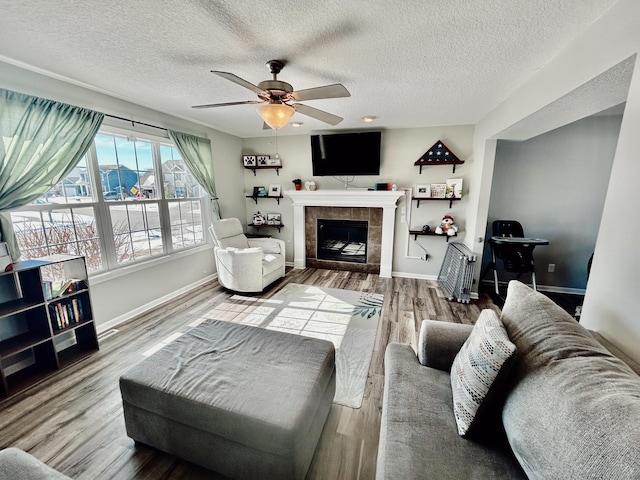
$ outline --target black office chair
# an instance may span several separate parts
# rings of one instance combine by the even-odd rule
[[[489,240],[492,256],[492,261],[486,268],[493,268],[494,286],[496,294],[500,297],[498,276],[497,269],[497,259],[502,260],[503,267],[506,272],[512,273],[516,273],[516,279],[520,279],[523,274],[527,273],[531,275],[531,282],[534,289],[537,289],[533,255],[532,253],[535,247],[542,243],[536,243],[510,244],[505,241],[501,241],[495,237],[524,238],[524,233],[522,225],[518,221],[512,220],[497,220],[492,223],[493,238]]]

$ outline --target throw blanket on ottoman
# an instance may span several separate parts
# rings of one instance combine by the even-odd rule
[[[331,406],[335,390],[335,351],[332,342],[209,319],[189,331],[124,374],[120,380],[127,434],[136,440],[234,478],[249,479],[260,478],[301,479],[305,477]]]

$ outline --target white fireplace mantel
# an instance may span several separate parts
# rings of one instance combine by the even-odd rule
[[[311,191],[303,190],[299,191],[293,190],[285,191],[284,195],[291,199],[293,206],[294,252],[294,268],[305,268],[306,264],[305,231],[305,207],[313,206],[354,207],[377,208],[383,208],[381,249],[380,270],[380,277],[390,278],[392,270],[393,249],[395,224],[395,213],[398,199],[404,195],[404,191],[386,191],[348,190],[321,190]]]

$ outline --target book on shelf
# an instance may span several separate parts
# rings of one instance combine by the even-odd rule
[[[51,307],[52,317],[52,325],[55,330],[61,330],[73,325],[80,323],[84,320],[84,316],[82,303],[79,299],[75,298],[67,302],[60,301]]]
[[[75,279],[64,279],[53,282],[51,286],[52,293],[49,299],[58,297],[62,295],[85,289],[86,285],[84,281]]]
[[[43,287],[43,291],[45,300],[49,300],[53,298],[53,291],[52,282],[47,280],[42,281]]]

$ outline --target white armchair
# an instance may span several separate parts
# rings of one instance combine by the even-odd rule
[[[219,282],[227,289],[242,292],[260,292],[267,286],[285,275],[285,244],[282,240],[271,238],[261,238],[249,239],[244,235],[241,223],[236,217],[228,219],[212,221],[211,231],[214,242],[214,252]]]

